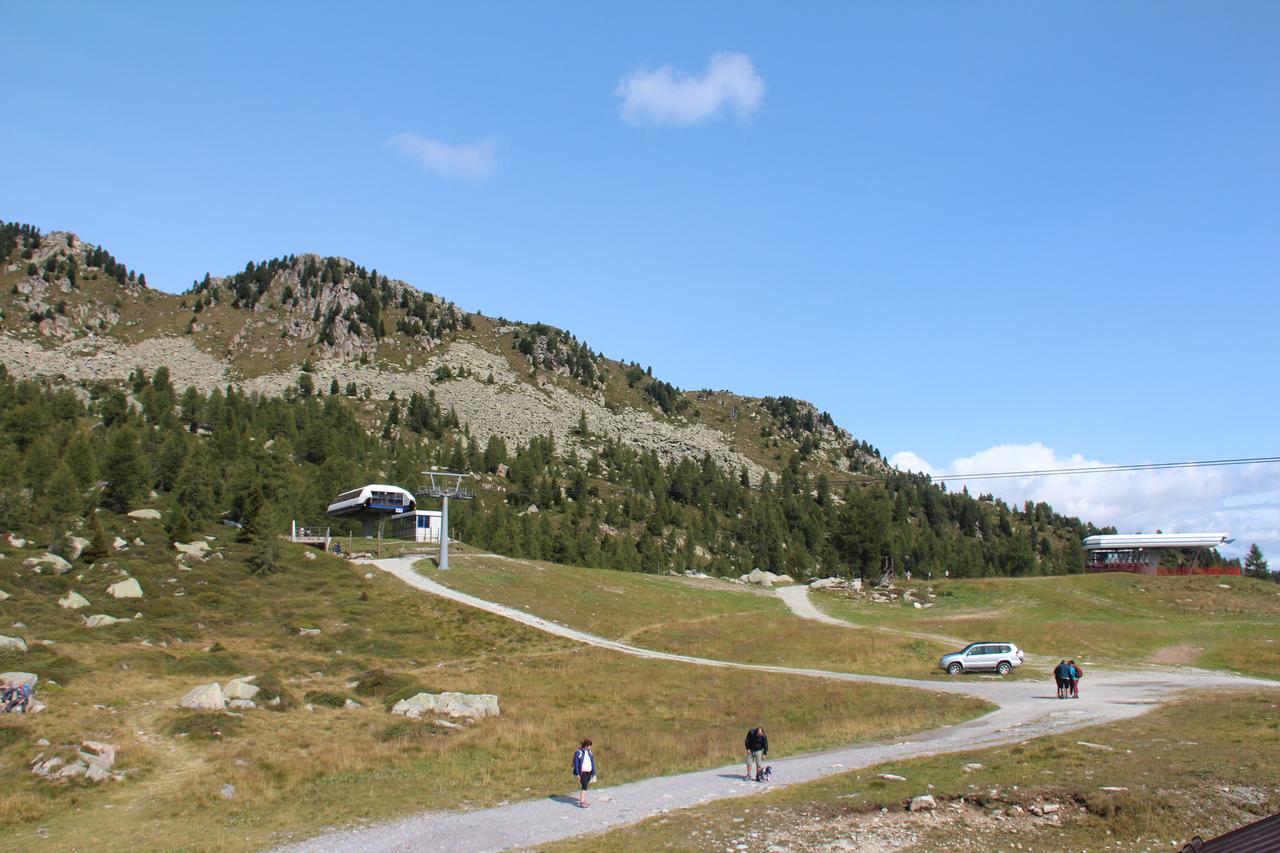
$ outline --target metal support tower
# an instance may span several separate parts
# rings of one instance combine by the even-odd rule
[[[424,471],[423,474],[428,477],[430,485],[416,494],[420,498],[439,498],[442,502],[439,569],[445,570],[449,569],[448,558],[448,539],[449,499],[472,500],[475,494],[461,488],[461,481],[470,475],[463,473]]]

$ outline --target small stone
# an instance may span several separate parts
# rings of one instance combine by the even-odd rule
[[[936,807],[936,802],[933,796],[927,794],[913,797],[910,802],[908,808],[909,811],[933,811]]]
[[[223,799],[228,800],[232,800],[235,798],[236,790],[233,784],[224,784],[221,789],[220,794]]]
[[[321,634],[321,630],[317,628],[299,628],[299,636],[317,636]]]
[[[159,520],[162,518],[160,511],[153,509],[140,509],[129,512],[128,516],[135,519],[146,520]]]
[[[889,773],[879,774],[879,778],[889,781],[899,782],[900,781],[906,781],[905,777],[898,775]]]
[[[983,769],[984,765],[977,763],[968,763],[963,766],[963,770],[966,772],[972,772]]]
[[[97,614],[83,618],[87,627],[94,628],[113,625],[125,621],[105,614]]]
[[[1105,792],[1113,793],[1124,792],[1128,791],[1128,787],[1114,786],[1103,786],[1099,789]]]
[[[343,708],[346,710],[357,710],[363,707],[360,703],[348,698],[344,702]]]
[[[119,536],[116,536],[113,541],[112,546],[113,550],[118,551],[126,550],[130,547],[128,541]]]

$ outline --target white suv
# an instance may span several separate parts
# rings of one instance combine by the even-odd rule
[[[943,656],[939,662],[940,668],[952,675],[973,671],[993,671],[1005,676],[1015,667],[1020,666],[1023,662],[1023,653],[1016,645],[1008,643],[982,642],[971,644],[962,650]]]

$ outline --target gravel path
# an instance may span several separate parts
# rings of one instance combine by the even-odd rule
[[[939,682],[731,662],[654,651],[592,635],[546,619],[453,590],[413,571],[414,557],[369,561],[417,589],[512,619],[542,631],[620,653],[703,666],[726,667],[854,682],[886,684],[980,697],[1000,706],[996,711],[969,722],[921,733],[902,740],[842,748],[814,754],[772,759],[775,780],[767,786],[743,781],[741,764],[595,789],[591,809],[577,809],[566,772],[561,795],[469,812],[431,812],[359,829],[329,831],[310,840],[279,849],[289,851],[489,851],[532,846],[627,825],[657,814],[725,798],[748,796],[770,787],[803,783],[838,773],[892,761],[1018,742],[1070,729],[1134,717],[1183,691],[1208,688],[1279,687],[1278,683],[1192,669],[1166,673],[1110,672],[1089,677],[1079,701],[1058,701],[1048,683],[1009,682],[994,678],[962,679]],[[821,621],[834,621],[795,592],[783,596],[789,605],[812,608]]]

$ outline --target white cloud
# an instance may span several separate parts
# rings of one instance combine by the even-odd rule
[[[495,154],[496,142],[493,138],[467,144],[452,144],[410,133],[401,133],[388,138],[387,145],[424,170],[443,178],[471,183],[480,183],[491,177],[498,168]]]
[[[1028,500],[1048,502],[1058,513],[1076,516],[1101,526],[1113,525],[1121,532],[1182,532],[1223,530],[1232,532],[1236,543],[1221,550],[1229,557],[1242,555],[1253,541],[1280,540],[1280,465],[1270,464],[1021,477],[964,481],[963,474],[1096,467],[1108,464],[1076,455],[1062,457],[1041,443],[1019,445],[1000,445],[954,461],[939,470],[916,453],[906,451],[894,454],[888,461],[897,468],[934,475],[944,471],[947,488],[954,492],[967,485],[971,494],[990,493],[1016,505]],[[1280,548],[1273,544],[1260,546],[1276,568],[1280,563]]]
[[[728,107],[740,118],[746,118],[760,106],[765,85],[748,56],[740,53],[717,53],[712,56],[703,75],[698,78],[667,65],[653,70],[636,69],[623,77],[614,93],[622,98],[622,116],[633,124],[646,123],[688,125],[708,120]]]

